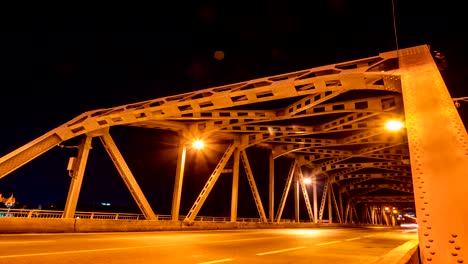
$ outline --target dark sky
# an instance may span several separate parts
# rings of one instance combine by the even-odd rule
[[[339,0],[317,1],[192,1],[188,4],[173,1],[163,4],[115,9],[103,9],[98,12],[80,12],[72,8],[33,12],[7,11],[0,17],[0,79],[2,124],[0,142],[0,157],[88,110],[110,107],[278,74],[377,55],[381,52],[425,44],[444,53],[449,67],[442,73],[452,97],[468,96],[466,20],[461,14],[461,7],[443,0],[431,5],[426,1],[359,1]],[[68,179],[65,171],[67,159],[62,150],[55,150],[0,180],[0,193],[6,196],[14,193],[18,201],[26,203],[50,203],[66,198]],[[129,200],[124,188],[110,179],[103,182],[109,166],[97,166],[83,188],[93,202],[108,200],[120,202]],[[174,162],[175,153],[173,148],[169,148],[165,159],[155,162],[153,169]],[[171,197],[172,179],[166,180],[164,197],[152,198],[166,200]],[[224,59],[218,60],[213,56],[217,50],[224,52]],[[123,142],[124,147],[138,149],[135,142]],[[138,169],[142,160],[130,164]],[[167,141],[164,135],[155,144]],[[162,155],[148,150],[145,154]],[[462,108],[468,108],[468,103],[462,103]],[[167,212],[167,206],[159,211]],[[160,183],[147,182],[156,186]]]

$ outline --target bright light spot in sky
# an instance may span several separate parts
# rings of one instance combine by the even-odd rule
[[[386,123],[386,128],[392,131],[397,131],[401,129],[402,127],[403,129],[403,123],[401,121],[395,120],[391,120]]]
[[[202,149],[204,146],[204,144],[202,140],[197,140],[193,142],[193,147],[196,149]]]
[[[303,183],[308,184],[312,183],[312,180],[309,178],[304,178],[303,181]]]
[[[224,59],[225,54],[224,53],[223,51],[217,50],[219,51],[215,51],[214,54],[214,58],[218,60],[220,60]]]

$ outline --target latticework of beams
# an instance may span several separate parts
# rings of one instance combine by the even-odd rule
[[[347,177],[357,180],[388,180],[408,184],[406,178],[391,174],[410,174],[409,167],[405,162],[409,157],[405,131],[391,134],[384,129],[385,122],[391,118],[404,119],[403,103],[401,92],[400,76],[395,75],[397,52],[391,51],[372,57],[246,81],[104,109],[86,112],[0,159],[0,178],[64,141],[82,136],[93,137],[111,133],[110,128],[116,126],[132,126],[146,129],[167,130],[183,136],[185,141],[196,137],[220,141],[224,144],[237,144],[236,152],[252,147],[267,148],[275,159],[292,158],[301,166],[310,167],[313,174],[322,174],[318,179],[332,186],[343,184]],[[187,216],[191,220],[196,215],[206,197],[202,193]],[[218,169],[212,175],[204,190],[209,192],[222,170]],[[249,181],[253,184],[255,175],[249,170]],[[260,198],[256,195],[257,207],[261,209]],[[381,182],[386,189],[391,188],[387,182]],[[356,173],[371,176],[355,177]],[[304,173],[303,178],[310,176]]]

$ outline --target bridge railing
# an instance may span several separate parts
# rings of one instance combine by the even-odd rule
[[[63,211],[57,210],[25,209],[16,209],[0,208],[0,218],[5,217],[34,218],[62,218],[63,214]],[[77,211],[75,214],[75,218],[80,219],[103,220],[144,220],[146,219],[143,214],[121,213],[95,212],[90,212]],[[193,221],[208,222],[229,222],[231,217],[201,216],[197,216]],[[237,222],[260,222],[260,218],[237,218]],[[171,215],[157,215],[157,220],[162,221],[172,221]],[[182,221],[185,219],[185,216],[180,216],[178,220]],[[289,221],[287,219],[283,221]]]
[[[55,210],[25,209],[8,209],[0,208],[0,217],[11,217],[34,218],[62,218],[63,214],[63,211]],[[86,212],[77,211],[75,214],[75,218],[86,219],[107,220],[111,219],[120,220],[144,220],[145,218],[142,214],[120,213],[94,212]]]

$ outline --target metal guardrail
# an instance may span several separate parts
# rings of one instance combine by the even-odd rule
[[[0,218],[5,217],[34,218],[63,218],[63,211],[55,210],[26,209],[16,209],[0,208]],[[146,220],[143,214],[121,213],[95,212],[88,212],[76,211],[75,214],[75,218],[80,219],[103,220]],[[199,216],[197,216],[193,221],[206,222],[229,222],[231,217]],[[260,218],[238,218],[236,222],[260,222]],[[171,215],[157,215],[157,220],[162,221],[172,221]],[[185,216],[180,216],[178,221],[183,221],[185,218]],[[288,221],[287,219],[284,221]]]
[[[63,218],[63,211],[55,210],[24,209],[14,209],[0,208],[0,218],[5,217],[35,218]],[[77,211],[75,214],[75,218],[80,219],[108,220],[144,220],[145,218],[142,214],[120,213],[94,212],[84,212]]]

